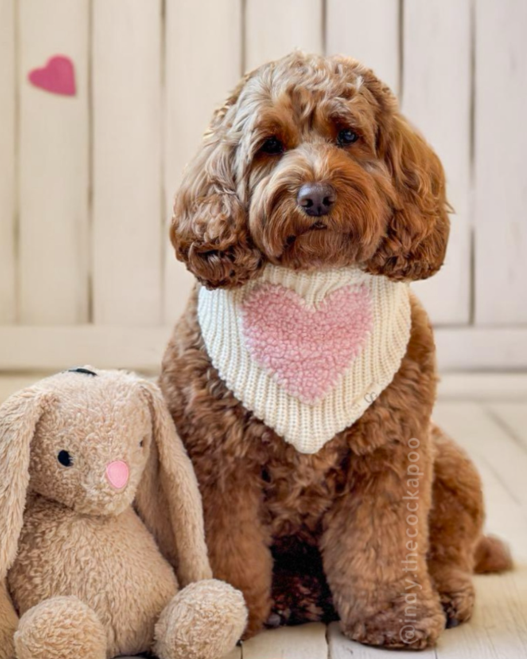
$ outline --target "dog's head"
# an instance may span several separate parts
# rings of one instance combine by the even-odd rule
[[[271,263],[297,269],[316,269],[356,264],[369,273],[385,275],[393,279],[423,279],[435,273],[443,262],[449,229],[443,168],[433,150],[399,113],[395,96],[371,71],[354,60],[342,56],[325,58],[296,52],[278,61],[267,64],[246,76],[214,116],[199,153],[190,164],[176,198],[171,237],[178,258],[184,261],[201,283],[210,288],[239,286],[255,276],[264,264]]]

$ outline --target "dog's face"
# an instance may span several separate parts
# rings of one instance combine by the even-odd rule
[[[449,229],[443,170],[434,152],[398,113],[396,101],[390,91],[367,69],[351,59],[340,57],[326,58],[295,53],[248,74],[222,108],[216,112],[200,152],[189,167],[176,200],[171,236],[177,255],[206,287],[237,286],[255,276],[264,264],[271,263],[298,269],[316,269],[352,265],[396,279],[421,279],[436,272],[443,262]]]

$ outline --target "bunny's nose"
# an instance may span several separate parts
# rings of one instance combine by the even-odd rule
[[[120,460],[114,461],[108,464],[106,468],[106,476],[110,484],[116,489],[121,489],[125,487],[129,478],[129,468],[126,462]]]

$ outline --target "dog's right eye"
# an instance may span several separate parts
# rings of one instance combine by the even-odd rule
[[[73,463],[71,456],[68,451],[64,450],[62,450],[58,453],[57,458],[60,464],[66,467],[70,467]]]
[[[357,141],[359,138],[358,134],[354,131],[350,129],[343,129],[338,132],[337,138],[337,142],[339,146],[343,147],[351,144]]]
[[[260,152],[265,153],[271,155],[281,155],[284,151],[284,146],[282,142],[276,137],[270,137],[265,140],[260,148]]]

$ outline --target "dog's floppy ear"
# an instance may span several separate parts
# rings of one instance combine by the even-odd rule
[[[19,537],[22,527],[29,477],[31,445],[37,424],[49,402],[51,396],[36,387],[29,387],[11,396],[0,408],[0,583],[4,580],[16,557]]]
[[[449,232],[448,212],[450,208],[446,198],[444,170],[439,159],[424,139],[388,102],[381,115],[389,115],[385,125],[381,123],[378,143],[380,156],[384,159],[392,178],[395,195],[392,215],[388,223],[385,235],[376,253],[367,265],[367,269],[374,274],[382,274],[397,280],[415,280],[428,278],[439,270],[444,260]]]
[[[232,126],[234,107],[247,79],[252,75],[248,73],[221,108],[217,109],[199,151],[187,167],[182,184],[176,196],[170,234],[177,258],[185,263],[187,267],[203,285],[209,288],[238,286],[250,279],[261,268],[261,254],[252,243],[248,229],[246,208],[237,193],[236,178],[236,161],[238,136]]]
[[[140,380],[140,385],[147,399],[152,418],[153,439],[147,464],[136,494],[135,504],[137,511],[156,540],[163,554],[175,567],[180,586],[203,579],[211,578],[212,574],[207,554],[205,539],[201,498],[192,464],[178,435],[160,390],[154,383]]]

